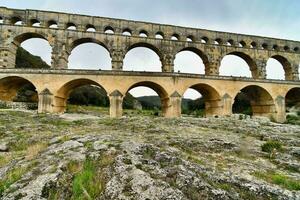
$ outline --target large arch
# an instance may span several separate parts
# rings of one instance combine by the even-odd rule
[[[21,101],[32,102],[36,102],[38,101],[38,97],[36,89],[36,86],[30,81],[29,80],[22,77],[16,76],[11,76],[0,79],[0,100],[2,101],[6,101],[11,102],[16,100],[18,93],[22,88],[31,91],[31,93],[24,95],[23,94],[23,98],[17,98]],[[29,100],[23,100],[27,95],[27,99]],[[24,93],[26,92],[25,90]]]
[[[291,89],[286,93],[285,100],[287,113],[290,114],[299,116],[300,119],[300,87],[296,87]]]
[[[285,80],[293,80],[293,71],[291,63],[288,60],[288,59],[283,56],[279,55],[274,55],[270,57],[278,61],[282,66],[283,67]]]
[[[128,88],[126,92],[126,94],[132,89],[136,88],[137,87],[141,87],[141,86],[150,88],[155,91],[158,95],[160,99],[161,103],[161,107],[162,115],[165,116],[167,115],[167,110],[169,106],[169,97],[167,92],[162,86],[157,83],[150,81],[144,81],[136,83],[135,83]]]
[[[244,96],[243,101],[246,101],[251,107],[250,115],[257,116],[271,117],[275,117],[276,109],[275,105],[274,100],[270,94],[267,90],[260,86],[254,85],[248,85],[240,90],[235,96],[234,101],[232,108],[232,112],[235,113],[244,113],[240,111],[235,111],[240,109],[236,109],[236,108],[241,101],[239,99],[242,95]]]
[[[236,52],[231,52],[225,55],[222,60],[221,63],[222,63],[220,67],[220,74],[227,75],[229,75],[227,71],[230,69],[225,69],[228,64],[229,63],[224,64],[225,59],[228,58],[229,58],[228,60],[231,66],[232,65],[244,65],[242,62],[236,59],[237,58],[242,59],[240,60],[244,61],[251,73],[251,74],[248,75],[247,72],[241,71],[239,73],[237,69],[240,69],[236,67],[233,69],[235,72],[238,72],[240,76],[252,76],[252,78],[258,78],[258,71],[257,66],[254,60],[248,55],[242,52],[240,52],[234,51]],[[225,64],[226,66],[224,66]]]
[[[68,68],[79,69],[86,69],[103,70],[103,69],[107,70],[111,70],[111,55],[108,47],[102,42],[98,40],[91,38],[80,38],[71,43],[69,50],[70,54],[68,58]],[[95,59],[91,59],[91,57],[93,58]],[[87,64],[85,63],[90,62]]]
[[[148,43],[139,42],[141,43],[136,43],[128,47],[128,48],[124,57],[123,64],[123,68],[124,70],[133,71],[131,70],[138,71],[162,71],[162,62],[161,64],[162,59],[162,55],[159,49],[153,45],[152,45]],[[147,69],[143,66],[141,65],[146,65]],[[133,65],[138,65],[136,66],[131,66]],[[133,52],[133,55],[130,54]],[[138,51],[133,51],[136,50]],[[134,63],[136,64],[131,64]]]
[[[55,106],[54,111],[60,113],[64,112],[66,111],[67,101],[72,91],[79,87],[89,85],[98,87],[102,88],[107,94],[107,92],[100,84],[93,80],[81,78],[82,79],[75,79],[68,82],[61,86],[54,97],[54,104]]]
[[[26,68],[32,68],[35,63],[32,63],[31,59],[24,60],[24,58],[28,57],[27,52],[39,57],[45,62],[43,63],[39,63],[39,67],[42,68],[50,68],[51,62],[52,47],[47,38],[47,36],[42,33],[27,32],[16,36],[11,43],[11,53],[12,59],[16,62],[14,63],[15,67]],[[35,62],[40,62],[37,57]],[[19,56],[18,58],[17,60],[17,56]],[[23,57],[23,60],[19,60],[22,59]]]
[[[178,71],[186,73],[194,73],[203,74],[208,71],[209,71],[209,63],[208,58],[200,49],[193,47],[186,47],[188,48],[184,48],[177,52],[176,57],[175,55],[174,66],[174,70],[175,72]],[[192,53],[196,55],[200,60],[196,62],[199,62],[197,68],[193,69],[189,69],[181,68],[181,66],[177,66],[177,61],[176,63],[177,56],[181,53]],[[203,64],[204,69],[201,69],[201,68]],[[186,54],[184,57],[190,56]],[[189,57],[190,58],[192,55]],[[185,62],[187,62],[186,60]],[[184,65],[183,67],[185,67]]]
[[[190,86],[186,91],[190,88],[195,90],[200,93],[203,99],[205,108],[204,109],[204,116],[211,116],[218,115],[222,114],[222,104],[221,97],[218,91],[213,87],[207,84],[201,83],[197,84],[195,84]]]

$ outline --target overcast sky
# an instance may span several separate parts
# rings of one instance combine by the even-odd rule
[[[0,0],[0,6],[4,6],[12,8],[49,10],[108,17],[119,18],[153,22],[200,28],[223,31],[266,36],[300,41],[300,0],[294,0],[191,0],[187,1],[181,0],[108,0],[27,0]],[[101,47],[97,45],[86,44],[78,46],[71,54],[69,60],[69,68],[100,69],[110,69],[110,61],[109,54]],[[155,53],[143,48],[137,48],[130,51],[126,56],[124,62],[124,70],[134,70],[159,71],[161,66],[159,59]],[[204,67],[201,59],[192,53],[188,52],[182,52],[176,56],[175,65],[175,71],[198,73],[204,73]],[[249,69],[246,63],[242,60],[233,56],[228,56],[223,59],[220,70],[222,75],[251,76]],[[51,50],[46,41],[35,40],[28,40],[21,45],[34,54],[41,56],[46,62],[50,63],[50,54]],[[267,68],[268,78],[283,79],[284,73],[281,65],[276,61],[269,59]],[[144,90],[134,92],[138,95],[146,94]],[[188,95],[192,97],[196,95]]]

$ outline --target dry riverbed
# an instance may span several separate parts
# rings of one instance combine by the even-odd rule
[[[273,123],[265,119],[251,119],[238,116],[223,118],[197,118],[185,117],[178,119],[168,119],[159,117],[138,115],[124,117],[120,119],[110,119],[106,114],[97,116],[80,114],[48,115],[41,115],[31,112],[1,110],[0,116],[0,199],[98,199],[103,200],[128,199],[146,200],[167,199],[172,200],[189,199],[193,200],[204,199],[277,199],[296,200],[300,199],[300,125],[279,124]]]

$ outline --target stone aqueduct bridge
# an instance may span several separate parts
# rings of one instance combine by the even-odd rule
[[[213,31],[150,23],[63,13],[33,10],[19,10],[0,7],[0,100],[11,101],[20,87],[27,83],[33,84],[39,96],[39,112],[48,112],[53,113],[65,111],[67,99],[71,91],[77,87],[88,84],[100,86],[106,90],[110,100],[110,113],[112,117],[118,117],[122,115],[122,100],[126,93],[132,88],[139,86],[147,86],[156,91],[161,98],[163,115],[167,117],[179,117],[181,113],[181,97],[188,88],[197,89],[205,98],[206,116],[213,115],[231,115],[235,96],[242,91],[249,97],[254,115],[274,117],[279,123],[285,121],[285,102],[288,98],[294,101],[300,101],[299,67],[300,59],[300,42],[286,40]],[[72,50],[77,46],[88,42],[96,43],[106,48],[110,53],[112,65],[112,71],[67,70],[68,58]],[[47,40],[52,48],[51,70],[15,69],[16,51],[22,42],[32,38],[41,38]],[[162,72],[155,73],[145,72],[122,72],[123,60],[127,52],[136,47],[146,47],[155,51],[160,58],[162,65]],[[205,66],[205,75],[181,74],[173,72],[175,55],[184,50],[192,51],[201,57]],[[252,73],[252,78],[223,77],[219,76],[219,70],[221,59],[227,55],[234,55],[238,56],[246,61]],[[266,80],[266,63],[269,58],[273,58],[279,61],[284,68],[286,81]]]

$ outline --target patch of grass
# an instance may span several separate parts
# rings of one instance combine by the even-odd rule
[[[0,197],[2,196],[3,192],[7,189],[14,183],[19,180],[22,176],[27,170],[27,167],[17,167],[12,170],[8,172],[4,178],[5,179],[0,180]]]
[[[274,172],[275,171],[269,171],[264,173],[262,172],[257,172],[253,173],[253,175],[258,178],[262,179],[270,183],[272,183],[280,186],[286,189],[291,190],[295,190],[299,191],[300,189],[300,180],[295,180],[282,174]]]
[[[261,150],[264,152],[271,153],[275,150],[276,151],[281,151],[282,149],[282,145],[281,143],[277,141],[270,140],[268,141],[261,146]]]
[[[36,158],[37,155],[42,151],[47,148],[47,144],[43,143],[38,143],[31,145],[27,148],[26,153],[26,159],[30,160]]]
[[[294,116],[296,115],[287,115],[286,119],[286,123],[296,125],[300,125],[300,115]]]
[[[8,163],[9,163],[12,158],[12,156],[8,155],[4,156],[0,155],[0,167],[2,167],[6,165]]]

